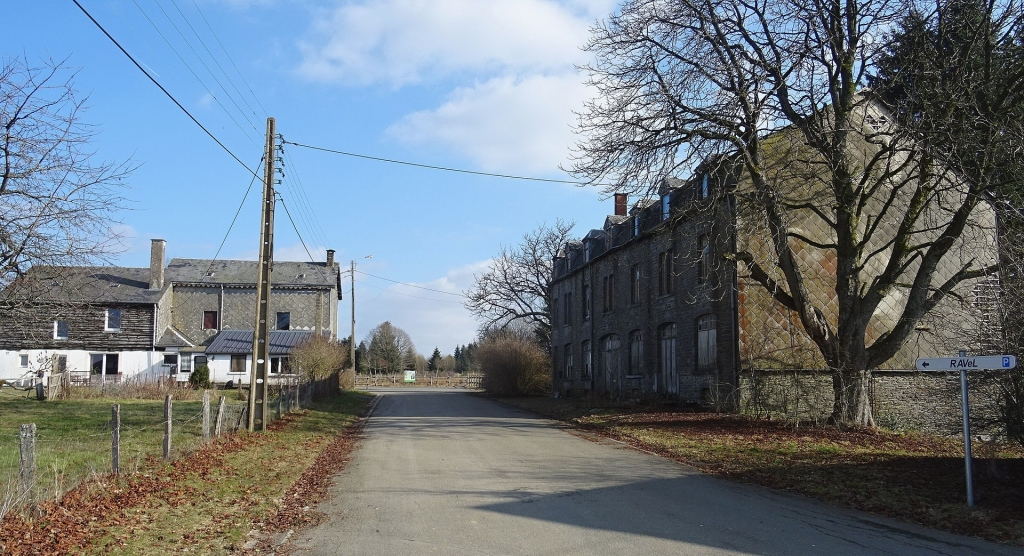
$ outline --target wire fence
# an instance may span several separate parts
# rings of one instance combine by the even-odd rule
[[[171,393],[163,399],[75,399],[41,403],[11,388],[0,388],[0,407],[6,415],[0,415],[0,520],[10,511],[33,512],[39,503],[57,499],[85,481],[112,474],[132,474],[144,469],[147,463],[173,460],[193,452],[212,439],[247,429],[249,408],[243,391],[205,391],[201,400],[175,400]],[[313,385],[296,383],[281,385],[271,393],[264,413],[268,425],[289,412],[296,411],[309,404],[313,396]]]

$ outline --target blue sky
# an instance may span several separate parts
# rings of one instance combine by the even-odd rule
[[[592,24],[616,7],[606,0],[322,0],[79,0],[191,113],[253,169],[261,157],[266,116],[273,116],[286,140],[370,155],[482,171],[571,180],[558,167],[571,154],[573,114],[590,94],[574,65],[587,62],[581,48]],[[514,244],[534,226],[560,218],[577,222],[578,235],[602,223],[611,206],[598,189],[439,172],[344,157],[287,146],[285,183],[277,188],[293,213],[303,239],[318,261],[330,247],[340,262],[372,254],[357,267],[370,274],[457,294],[467,289],[501,245]],[[131,206],[122,216],[127,248],[114,262],[125,266],[147,266],[150,237],[167,239],[169,257],[213,258],[252,176],[210,139],[133,66],[69,0],[42,0],[5,5],[6,30],[0,37],[4,57],[63,60],[76,71],[75,87],[90,96],[84,120],[97,126],[96,157],[107,160],[130,159],[139,165],[124,192]],[[445,354],[474,338],[477,324],[455,296],[420,290],[357,273],[357,339],[385,319],[408,331],[420,352],[429,354],[436,345]],[[261,187],[256,183],[219,258],[255,258],[258,241],[258,203]],[[277,260],[309,260],[279,203],[276,224]],[[350,312],[347,278],[339,334],[348,335]]]

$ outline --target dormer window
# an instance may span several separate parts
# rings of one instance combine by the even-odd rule
[[[53,328],[54,335],[54,339],[61,340],[67,340],[69,335],[69,326],[67,321],[63,320],[55,320]]]
[[[592,252],[592,242],[588,241],[584,241],[584,245],[585,261],[588,262],[591,260]]]
[[[637,237],[640,233],[640,220],[639,216],[634,216],[633,219],[633,237]]]
[[[301,280],[305,278],[305,274],[298,274],[296,277],[297,280]]]
[[[212,272],[207,272],[205,275],[205,277],[212,278],[210,277],[215,277],[216,272],[210,271]]]
[[[661,218],[663,221],[668,219],[670,215],[670,194],[667,193],[661,197]]]
[[[698,194],[700,199],[707,199],[710,195],[710,182],[708,174],[704,174],[701,178],[699,190]]]

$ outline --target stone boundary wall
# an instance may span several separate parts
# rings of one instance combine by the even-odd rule
[[[944,435],[960,435],[962,431],[960,380],[957,372],[873,371],[869,393],[875,420],[879,426],[898,431],[916,431]],[[746,370],[739,375],[738,402],[741,413],[767,418],[794,421],[825,422],[831,413],[833,402],[832,380],[829,372],[814,370]],[[972,434],[999,434],[998,427],[993,424],[998,418],[999,388],[985,373],[970,373],[969,378],[969,399],[971,406]]]

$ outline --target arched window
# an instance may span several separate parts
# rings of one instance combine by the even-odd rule
[[[643,349],[642,334],[640,330],[634,330],[629,333],[629,346],[628,375],[643,375]]]
[[[711,371],[717,369],[717,317],[713,313],[699,317],[697,320],[697,367],[699,371]]]

